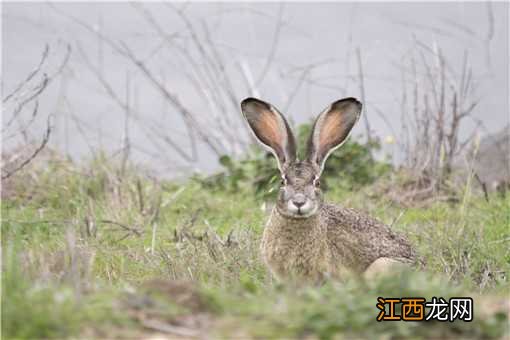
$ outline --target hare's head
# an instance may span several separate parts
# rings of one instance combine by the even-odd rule
[[[320,185],[320,176],[326,160],[330,153],[340,146],[346,139],[360,115],[362,106],[360,102],[353,98],[346,98],[335,102],[320,114],[315,122],[308,140],[306,158],[302,160],[297,160],[296,142],[292,132],[284,116],[274,107],[270,104],[254,98],[247,98],[241,102],[242,111],[250,127],[259,141],[273,153],[277,160],[282,179],[282,183],[279,193],[277,204],[277,209],[282,215],[293,218],[306,218],[315,214],[319,209],[323,201]]]

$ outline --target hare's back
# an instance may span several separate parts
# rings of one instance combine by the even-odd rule
[[[383,223],[359,211],[349,208],[327,203],[322,206],[321,213],[321,223],[325,224],[328,234],[328,239],[334,251],[342,257],[349,259],[353,262],[357,263],[358,266],[365,267],[369,265],[378,258],[382,257],[397,258],[403,258],[411,260],[415,259],[415,254],[407,239]]]

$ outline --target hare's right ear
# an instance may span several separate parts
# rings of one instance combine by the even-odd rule
[[[268,103],[254,98],[247,98],[241,102],[241,106],[243,114],[248,123],[258,140],[272,152],[278,160],[278,165],[281,172],[290,164],[296,160],[296,145],[294,137],[287,122],[283,116],[278,110]]]

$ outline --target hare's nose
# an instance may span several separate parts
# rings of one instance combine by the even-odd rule
[[[300,194],[301,195],[297,195],[292,199],[292,203],[298,208],[302,207],[306,202],[306,197],[304,195]]]
[[[293,204],[298,208],[302,207],[305,203],[304,201],[297,201],[293,200]]]

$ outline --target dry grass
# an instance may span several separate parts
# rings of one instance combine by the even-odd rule
[[[341,285],[332,282],[322,287],[294,288],[281,286],[272,281],[259,257],[258,245],[264,221],[263,202],[256,198],[250,188],[243,187],[232,193],[202,187],[201,182],[192,179],[182,183],[160,182],[143,175],[139,169],[126,168],[123,174],[114,163],[100,157],[84,168],[67,163],[35,169],[25,169],[36,182],[17,184],[17,194],[5,199],[2,204],[3,294],[3,314],[2,327],[4,336],[17,338],[87,336],[96,338],[159,335],[187,338],[213,334],[222,337],[296,337],[329,338],[336,334],[347,336],[430,337],[462,335],[469,337],[501,337],[505,329],[505,305],[502,298],[508,290],[509,238],[507,227],[509,198],[498,198],[487,202],[478,194],[464,191],[459,202],[432,202],[427,207],[404,206],[375,194],[378,186],[367,187],[355,194],[333,185],[328,198],[364,210],[408,234],[426,261],[425,273],[410,273],[390,281],[365,282],[353,280]],[[435,296],[469,295],[481,293],[476,303],[484,314],[477,314],[474,323],[436,324],[379,324],[375,322],[377,294]]]

